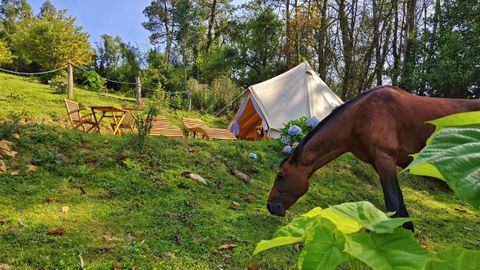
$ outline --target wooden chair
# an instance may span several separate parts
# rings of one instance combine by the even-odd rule
[[[184,137],[183,131],[178,127],[169,123],[167,119],[163,117],[157,117],[153,119],[152,123],[152,127],[150,131],[149,135],[154,136],[178,137]]]
[[[128,110],[124,119],[120,125],[120,129],[128,129],[132,132],[134,132],[135,127],[136,123],[136,117],[133,113],[132,110],[136,110],[137,109],[122,108]],[[116,124],[115,123],[111,123],[112,130],[115,130],[116,126]]]
[[[80,107],[78,102],[73,101],[66,99],[64,99],[66,107],[70,122],[72,124],[73,128],[74,129],[78,129],[82,128],[84,133],[85,132],[87,133],[93,130],[98,128],[98,125],[92,118],[93,113],[86,114],[82,116],[80,113],[81,111]],[[87,130],[88,125],[90,126]]]
[[[206,123],[199,119],[183,118],[182,123],[188,133],[187,136],[192,134],[195,139],[198,133],[201,133],[204,139],[229,140],[236,140],[237,138],[233,133],[226,129],[216,128],[211,128],[206,125]]]

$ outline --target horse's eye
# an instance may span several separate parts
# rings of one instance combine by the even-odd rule
[[[280,184],[286,181],[286,176],[283,174],[278,174],[276,178],[276,182]]]

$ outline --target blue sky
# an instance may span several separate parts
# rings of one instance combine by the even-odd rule
[[[100,41],[100,36],[104,34],[116,35],[120,36],[123,40],[131,43],[137,46],[142,50],[150,47],[148,38],[149,32],[145,30],[141,24],[146,20],[142,12],[144,8],[150,4],[151,0],[52,0],[52,3],[59,9],[68,9],[67,14],[77,18],[77,25],[83,27],[84,31],[89,33],[92,46],[95,47],[95,42]],[[39,9],[44,0],[29,0],[35,14],[39,13]],[[240,4],[248,0],[233,0],[231,4]]]

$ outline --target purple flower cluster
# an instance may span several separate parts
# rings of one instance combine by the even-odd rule
[[[313,116],[314,117],[309,118],[306,123],[308,127],[314,128],[318,125],[320,121],[317,117]]]
[[[299,126],[295,125],[291,126],[288,130],[288,134],[291,136],[296,136],[302,134],[302,130]]]
[[[289,144],[290,142],[290,137],[286,136],[282,137],[281,137],[280,141],[285,145]]]
[[[287,154],[290,154],[293,150],[292,146],[288,145],[287,145],[283,148],[283,152]]]

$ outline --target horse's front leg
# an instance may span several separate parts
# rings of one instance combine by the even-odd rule
[[[375,163],[375,169],[379,175],[382,188],[384,196],[385,203],[387,211],[391,212],[395,211],[394,217],[410,217],[405,206],[402,193],[397,179],[396,166],[396,161],[391,157],[387,154],[381,154],[377,155]],[[412,222],[407,222],[403,224],[404,228],[414,231],[414,227]]]

